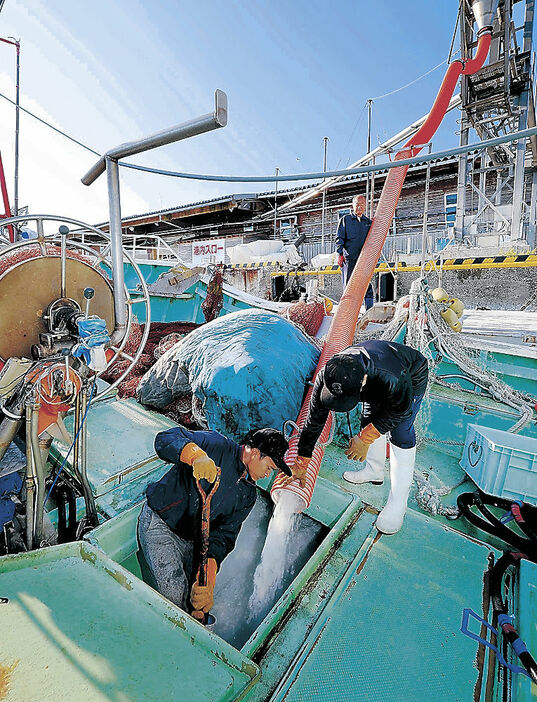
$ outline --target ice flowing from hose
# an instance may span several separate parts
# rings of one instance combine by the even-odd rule
[[[401,166],[388,172],[371,227],[358,261],[345,289],[322,350],[314,378],[332,356],[352,344],[361,305],[386,240],[409,166]],[[427,119],[418,132],[403,147],[394,158],[399,160],[418,155],[422,147],[429,142],[442,121],[460,76],[475,73],[485,62],[491,42],[491,29],[480,33],[475,57],[469,61],[455,60],[448,68],[435,101]],[[327,441],[332,420],[331,415],[325,426],[308,467],[305,489],[301,487],[296,481],[285,487],[281,487],[282,475],[276,479],[271,492],[274,501],[278,500],[282,491],[290,491],[302,497],[306,507],[310,504],[324,452],[321,443]],[[291,437],[286,462],[292,466],[297,456],[298,432]],[[308,413],[312,388],[307,394],[297,420],[298,427],[302,429]]]
[[[255,619],[268,609],[281,585],[284,573],[288,548],[294,525],[302,506],[298,504],[302,499],[291,492],[285,492],[276,505],[269,524],[260,562],[254,574],[254,589],[249,601],[250,619]]]

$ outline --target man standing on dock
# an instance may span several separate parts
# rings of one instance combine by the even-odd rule
[[[273,470],[281,470],[288,475],[292,473],[283,460],[289,445],[281,432],[270,428],[249,431],[241,446],[215,431],[190,431],[182,427],[175,427],[156,435],[155,450],[160,458],[175,465],[157,482],[149,485],[138,523],[138,538],[142,554],[140,558],[144,579],[148,578],[160,593],[187,612],[192,609],[206,613],[212,608],[216,575],[222,561],[233,549],[242,524],[252,509],[256,499],[255,481],[270,476]],[[217,467],[220,467],[220,482],[210,501],[210,520],[207,568],[207,584],[203,586],[198,583],[198,566],[201,528],[200,517],[200,498],[197,481],[206,493],[217,477]]]
[[[337,412],[349,412],[362,402],[361,431],[351,438],[345,454],[351,460],[365,461],[365,467],[359,471],[345,471],[343,478],[354,484],[372,483],[378,485],[383,484],[386,455],[386,439],[390,435],[390,491],[387,503],[377,518],[376,526],[379,531],[388,534],[396,533],[402,526],[413,478],[416,450],[414,423],[428,383],[428,366],[426,358],[418,351],[406,345],[384,340],[366,340],[333,356],[317,375],[312,393],[308,415],[299,439],[297,459],[292,469],[294,475],[285,482],[297,479],[303,482],[309,461],[331,410]]]
[[[336,248],[338,255],[338,263],[342,270],[346,268],[345,283],[348,283],[367,237],[372,222],[365,214],[366,200],[363,195],[357,194],[353,197],[352,206],[353,212],[342,217],[339,223],[336,238]],[[374,296],[372,287],[370,282],[365,295],[364,302],[366,310],[372,307],[374,302]]]

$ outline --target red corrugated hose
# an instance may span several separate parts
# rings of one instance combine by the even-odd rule
[[[402,166],[389,170],[365,244],[350,279],[345,288],[322,350],[313,379],[332,356],[351,345],[353,340],[360,309],[368,286],[371,280],[392,221],[406,175],[409,166]],[[420,129],[402,148],[395,157],[395,161],[416,156],[431,139],[443,119],[460,76],[473,74],[482,67],[488,54],[491,40],[491,28],[485,28],[480,34],[474,58],[466,61],[458,60],[449,65],[437,96],[427,119]],[[332,419],[330,414],[308,467],[305,489],[295,481],[282,489],[280,483],[285,476],[279,474],[271,490],[273,500],[277,503],[281,489],[288,490],[300,496],[304,502],[304,508],[309,507],[325,449],[320,444],[328,440]],[[290,438],[290,447],[285,461],[292,467],[297,455],[298,432]],[[311,387],[305,399],[297,420],[297,425],[301,428],[304,424],[308,413],[311,394]]]

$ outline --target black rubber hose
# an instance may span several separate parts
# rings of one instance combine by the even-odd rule
[[[478,490],[482,502],[510,512],[521,530],[525,533],[528,538],[533,539],[537,544],[537,507],[526,503],[488,495]]]
[[[519,549],[523,552],[535,555],[537,543],[532,543],[531,540],[521,536],[504,524],[494,513],[489,510],[487,505],[494,506],[503,509],[510,513],[513,502],[509,501],[505,501],[500,498],[495,498],[488,496],[478,490],[474,495],[475,505],[495,529],[495,533],[507,543]]]
[[[524,521],[524,526],[517,520],[519,526],[529,538],[522,537],[504,524],[488,509],[487,504],[510,511],[513,501],[506,500],[485,495],[479,491],[472,493],[464,493],[458,496],[457,503],[462,515],[477,528],[499,538],[511,546],[527,554],[530,560],[537,561],[537,541],[531,535],[533,531],[528,523]],[[485,519],[472,511],[474,505]]]
[[[52,483],[51,479],[47,479],[45,488],[48,494],[52,497],[56,504],[57,510],[57,525],[56,527],[58,543],[64,543],[66,540],[66,520],[65,499],[65,495],[62,489],[62,483],[52,484],[52,490],[50,491],[49,483]]]
[[[536,522],[535,517],[535,508],[525,504],[523,504],[521,508],[518,504],[513,504],[511,510],[514,516],[516,522],[520,529],[524,532],[526,536],[537,544],[537,529],[533,526]]]
[[[537,684],[537,663],[520,638],[507,615],[508,611],[507,604],[503,601],[502,594],[502,585],[503,577],[507,569],[511,566],[518,565],[521,559],[527,557],[522,553],[507,552],[498,560],[491,571],[490,582],[491,598],[494,612],[498,619],[498,623],[501,628],[506,639],[512,647],[524,667],[530,676],[532,681]]]
[[[75,491],[73,486],[66,484],[67,494],[67,499],[69,511],[67,534],[69,542],[76,540],[77,524],[78,526],[77,519],[76,496]]]
[[[66,502],[65,493],[61,486],[55,486],[53,495],[57,505],[57,512],[58,516],[57,521],[57,531],[58,543],[65,543],[67,534],[66,509]]]

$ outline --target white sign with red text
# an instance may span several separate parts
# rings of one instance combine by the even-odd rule
[[[226,248],[225,239],[212,239],[207,241],[197,241],[192,243],[192,261],[193,265],[202,266],[211,263],[224,263]]]

